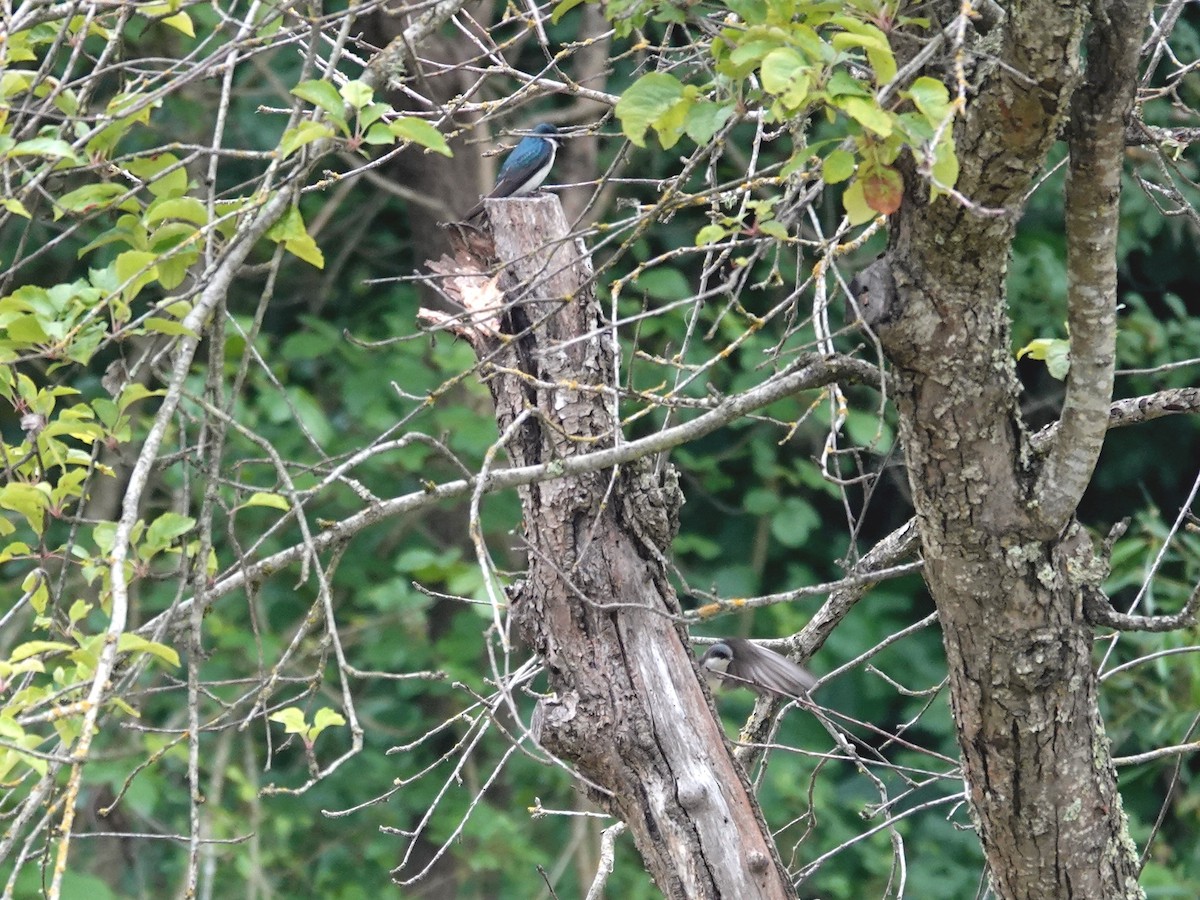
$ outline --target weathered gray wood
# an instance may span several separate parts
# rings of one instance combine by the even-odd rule
[[[522,636],[544,659],[554,697],[539,704],[536,728],[540,742],[609,793],[592,792],[592,799],[627,823],[651,875],[667,896],[678,898],[782,898],[794,895],[741,768],[735,763],[699,681],[663,561],[676,528],[680,495],[671,470],[658,477],[648,463],[547,480],[520,488],[530,571],[510,599]],[[506,447],[513,466],[534,465],[610,447],[620,439],[613,387],[615,342],[591,289],[591,264],[581,242],[567,238],[568,226],[556,197],[490,201],[486,211],[494,246],[485,233],[465,232],[454,257],[431,264],[439,274],[459,273],[442,284],[465,306],[490,297],[487,276],[494,257],[502,274],[497,284],[506,308],[499,315],[482,311],[472,323],[452,326],[477,350],[502,434],[526,413]]]

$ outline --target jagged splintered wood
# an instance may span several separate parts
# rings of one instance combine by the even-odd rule
[[[628,824],[649,872],[666,896],[682,898],[778,898],[795,896],[742,770],[733,760],[722,729],[699,682],[664,564],[682,500],[671,468],[658,476],[646,462],[521,487],[528,576],[510,591],[513,615],[525,641],[544,659],[553,697],[540,703],[533,728],[543,747],[567,761],[602,791],[588,790],[593,801]],[[591,262],[582,241],[569,237],[569,227],[556,196],[488,202],[485,230],[451,225],[452,253],[428,264],[439,290],[460,313],[421,310],[421,320],[470,341],[493,397],[500,434],[510,434],[505,449],[514,466],[534,465],[610,447],[619,439],[614,360],[617,342],[593,293]]]

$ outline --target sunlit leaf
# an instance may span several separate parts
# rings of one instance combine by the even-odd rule
[[[308,726],[302,710],[297,707],[288,707],[270,714],[269,720],[284,725],[286,733],[305,734]]]
[[[240,505],[239,503],[239,508],[250,507],[267,507],[277,509],[286,512],[291,509],[286,498],[279,494],[268,492],[257,492]]]
[[[616,105],[615,113],[621,122],[622,131],[631,142],[640,147],[645,147],[645,133],[650,127],[655,126],[660,118],[672,109],[684,95],[683,84],[673,76],[665,73],[650,73],[643,76],[626,90]]]
[[[156,657],[173,667],[177,667],[181,664],[178,652],[172,648],[163,644],[154,642],[133,633],[126,632],[118,635],[118,651],[125,653],[145,653]]]
[[[891,134],[893,126],[891,114],[881,108],[874,99],[855,96],[843,96],[835,100],[836,105],[862,126],[882,137],[886,137]]]
[[[340,96],[351,106],[358,111],[371,103],[373,96],[373,90],[370,86],[359,80],[352,80],[342,85],[339,91]]]
[[[822,176],[827,184],[835,184],[849,179],[854,173],[856,165],[854,154],[842,149],[835,149],[822,161]]]
[[[292,206],[281,218],[278,222],[267,231],[267,238],[283,245],[285,250],[319,269],[324,267],[324,256],[314,240],[307,232],[301,214],[297,206]]]
[[[843,193],[843,204],[851,225],[859,225],[870,221],[875,218],[877,212],[867,204],[863,190],[863,186],[861,180],[854,180]]]
[[[195,38],[194,26],[191,19],[187,12],[182,11],[164,18],[160,20],[163,24],[173,28],[189,37]]]
[[[798,110],[805,104],[811,84],[810,66],[804,57],[791,48],[779,48],[768,54],[762,61],[761,72],[764,89],[778,96],[790,111]]]
[[[326,707],[315,712],[313,725],[308,729],[307,734],[310,741],[314,741],[322,731],[331,726],[340,726],[345,725],[345,718],[333,709]]]
[[[321,80],[310,80],[298,84],[291,90],[292,94],[315,105],[331,115],[341,117],[344,111],[344,101],[336,88],[330,82]]]
[[[561,0],[555,7],[552,13],[551,20],[553,24],[557,24],[560,19],[568,12],[586,0]]]
[[[410,141],[447,157],[454,156],[443,135],[431,124],[421,119],[413,117],[402,117],[388,124],[389,129],[400,139]]]
[[[0,200],[0,205],[10,212],[28,219],[31,218],[31,214],[24,204],[20,200],[13,198],[4,198]]]
[[[28,524],[36,533],[41,534],[44,526],[44,514],[50,500],[48,485],[38,485],[16,481],[0,486],[0,507],[16,512],[24,516]]]
[[[910,98],[932,126],[936,127],[950,114],[951,110],[948,90],[944,84],[928,76],[922,76],[914,81],[903,94]]]
[[[158,548],[167,546],[175,540],[192,529],[197,522],[194,518],[173,512],[165,512],[157,517],[147,530],[145,539],[148,546]]]
[[[48,653],[72,651],[76,649],[74,645],[62,642],[41,640],[36,640],[21,644],[14,649],[8,658],[12,662],[17,662],[33,656]]]
[[[1065,339],[1055,339],[1039,338],[1031,341],[1017,352],[1018,359],[1028,356],[1034,359],[1044,361],[1051,376],[1059,380],[1064,380],[1069,372],[1070,364],[1070,341]]]

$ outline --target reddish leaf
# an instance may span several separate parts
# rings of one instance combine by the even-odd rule
[[[900,207],[903,191],[903,183],[899,172],[890,167],[874,167],[862,177],[864,197],[869,207],[877,212],[887,215],[894,213]]]

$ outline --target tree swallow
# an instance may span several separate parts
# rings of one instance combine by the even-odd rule
[[[558,142],[561,138],[559,130],[553,124],[541,123],[534,128],[531,134],[521,140],[501,165],[494,188],[467,213],[465,220],[469,221],[481,213],[486,199],[523,196],[532,193],[542,184],[554,163]]]
[[[817,680],[812,674],[780,654],[741,638],[724,638],[708,647],[701,658],[700,663],[705,672],[710,688],[715,691],[718,686],[734,687],[743,686],[760,693],[769,692],[792,698],[806,696]]]

